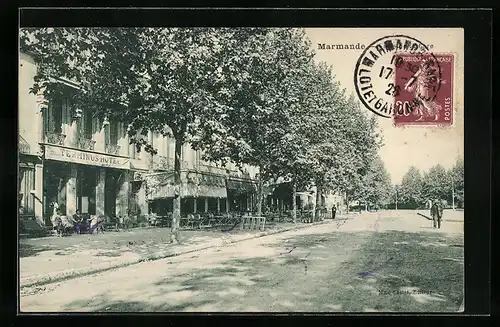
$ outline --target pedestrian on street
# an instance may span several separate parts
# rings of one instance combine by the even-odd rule
[[[441,201],[437,200],[434,200],[430,210],[433,221],[433,227],[436,228],[440,229],[442,216],[443,214],[443,207]]]
[[[332,209],[332,219],[335,219],[337,209],[335,204],[334,206],[333,204]]]

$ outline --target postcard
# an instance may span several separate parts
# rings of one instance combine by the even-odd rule
[[[19,240],[20,312],[246,312],[387,313],[458,312],[464,310],[464,34],[463,28],[360,28],[196,27],[78,28],[47,27],[19,29]]]

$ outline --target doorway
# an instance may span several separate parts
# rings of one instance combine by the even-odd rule
[[[94,167],[84,166],[79,166],[77,172],[77,207],[79,211],[83,214],[96,215],[96,196],[97,174],[98,170]]]
[[[104,208],[105,216],[112,217],[116,216],[116,206],[117,194],[119,179],[123,176],[119,170],[110,169],[106,169],[105,180],[105,191],[104,200],[105,204]]]

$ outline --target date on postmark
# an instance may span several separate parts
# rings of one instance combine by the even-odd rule
[[[380,116],[394,120],[395,125],[451,125],[453,121],[453,82],[454,60],[453,54],[433,54],[426,45],[417,39],[404,35],[391,35],[376,40],[365,49],[359,58],[355,67],[354,78],[355,88],[359,98],[366,108]]]

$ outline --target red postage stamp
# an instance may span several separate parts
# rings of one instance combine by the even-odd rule
[[[453,88],[454,54],[436,54],[428,53],[419,56],[414,54],[406,53],[400,53],[395,57],[395,80],[396,90],[394,98],[394,122],[396,126],[407,125],[434,125],[445,126],[453,124]]]

